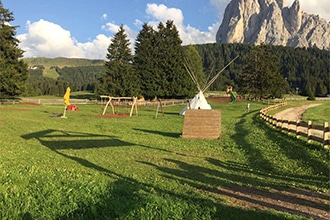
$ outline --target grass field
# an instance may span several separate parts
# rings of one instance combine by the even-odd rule
[[[234,104],[223,104],[211,103],[214,109],[222,110],[222,132],[219,140],[188,140],[180,137],[184,118],[178,115],[183,106],[166,107],[164,116],[154,118],[156,107],[139,107],[139,115],[128,118],[100,118],[102,110],[99,105],[79,105],[79,111],[67,113],[67,119],[52,117],[53,113],[62,113],[63,106],[50,105],[42,106],[16,105],[0,107],[0,219],[306,219],[300,216],[272,210],[252,209],[236,205],[213,191],[233,186],[244,186],[259,189],[291,188],[311,190],[315,192],[328,192],[329,180],[329,151],[273,130],[258,118],[258,112],[264,105],[253,102],[249,113],[244,113],[246,103],[239,102]],[[121,113],[129,113],[129,108],[116,109]]]
[[[311,120],[314,124],[323,125],[325,121],[326,122],[330,122],[330,103],[328,102],[323,104],[312,108],[306,111],[303,115],[303,120],[307,122],[307,121]]]

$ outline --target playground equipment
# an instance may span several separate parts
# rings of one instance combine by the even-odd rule
[[[118,103],[119,104],[122,100],[127,101],[128,101],[128,105],[131,105],[130,116],[130,118],[133,114],[133,110],[135,109],[136,116],[137,114],[138,116],[137,103],[137,97],[115,97],[104,95],[100,95],[101,99],[108,99],[108,100],[103,110],[102,115],[105,115],[105,113],[109,105],[110,105],[112,110],[112,114],[115,114],[114,106],[112,102]]]
[[[229,103],[235,103],[236,102],[236,98],[233,93],[232,90],[233,90],[232,86],[228,86],[226,90],[226,93],[230,95],[231,99],[231,102]]]

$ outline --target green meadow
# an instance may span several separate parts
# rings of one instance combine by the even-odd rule
[[[79,111],[65,113],[68,118],[52,117],[56,113],[63,113],[63,106],[59,105],[0,105],[0,219],[164,219],[309,219],[300,215],[268,209],[258,209],[241,206],[232,202],[230,198],[219,193],[234,186],[264,190],[283,189],[309,190],[321,195],[329,192],[329,151],[316,144],[309,144],[273,129],[258,118],[259,110],[266,105],[259,103],[251,103],[250,112],[244,113],[246,102],[238,102],[234,104],[225,104],[211,103],[212,107],[221,111],[222,119],[222,131],[219,140],[188,140],[181,137],[184,118],[178,114],[184,106],[164,107],[165,115],[160,114],[155,118],[156,107],[138,107],[139,115],[126,118],[101,118],[102,109],[100,105],[79,105]],[[118,113],[129,113],[129,108],[117,108]],[[321,209],[328,210],[328,206],[319,205]],[[324,108],[330,109],[327,103]]]

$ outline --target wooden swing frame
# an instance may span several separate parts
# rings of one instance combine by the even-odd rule
[[[114,107],[112,103],[113,100],[117,101],[124,100],[132,100],[131,108],[130,113],[130,118],[133,114],[133,110],[135,109],[136,116],[137,114],[138,116],[137,101],[137,97],[115,97],[104,95],[100,95],[101,99],[107,98],[108,99],[109,99],[106,104],[103,110],[102,115],[105,115],[107,109],[110,104],[112,110],[112,114],[116,114],[115,113]]]

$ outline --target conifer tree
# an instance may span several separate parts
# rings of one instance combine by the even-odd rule
[[[201,89],[205,86],[206,81],[204,72],[203,71],[203,63],[202,58],[199,54],[194,45],[188,45],[185,49],[184,53],[185,55],[185,62],[190,71],[194,74]],[[197,92],[196,89],[197,87],[193,83],[193,80],[191,80],[192,84],[191,86],[194,86],[193,91],[196,91],[193,95]]]
[[[145,23],[142,27],[142,29],[139,33],[136,39],[135,44],[134,69],[138,75],[140,79],[140,83],[141,93],[142,96],[147,99],[151,99],[158,96],[159,86],[157,82],[160,80],[158,76],[159,75],[158,62],[156,55],[157,48],[156,47],[156,38],[154,29],[150,26]]]
[[[261,45],[254,48],[251,53],[248,59],[247,63],[239,77],[238,84],[239,82],[239,88],[238,93],[244,95],[248,95],[252,97],[257,99],[270,98],[281,98],[285,92],[288,85],[284,78],[280,74],[280,64],[278,58],[270,51],[271,47],[266,45]]]
[[[121,25],[118,32],[114,36],[107,50],[108,52],[106,56],[107,60],[105,64],[106,72],[101,76],[99,89],[98,94],[102,95],[121,96],[137,96],[139,91],[139,86],[138,79],[134,73],[132,66],[133,58],[130,48],[129,49],[130,43],[128,38],[127,40],[127,35],[125,32],[123,25]]]
[[[19,96],[24,90],[25,83],[28,77],[28,70],[26,65],[23,60],[19,59],[23,57],[24,51],[19,48],[18,45],[19,41],[15,38],[16,30],[17,26],[11,26],[10,22],[14,21],[13,13],[3,7],[1,0],[0,1],[0,98],[10,98]]]
[[[184,50],[182,46],[182,40],[180,39],[178,31],[172,21],[167,21],[165,26],[161,23],[159,24],[158,29],[157,37],[159,40],[159,57],[161,62],[159,64],[162,73],[162,77],[166,83],[163,83],[164,93],[164,97],[171,97],[180,98],[185,97],[190,93],[188,92],[194,91],[191,86],[191,80],[189,76],[184,68]]]
[[[191,87],[189,75],[185,71],[183,64],[184,52],[178,32],[172,21],[167,21],[165,26],[161,21],[158,26],[158,31],[156,31],[150,26],[144,24],[136,39],[134,65],[141,81],[141,87],[142,95],[147,99],[158,98],[181,97],[186,97],[191,91]]]

